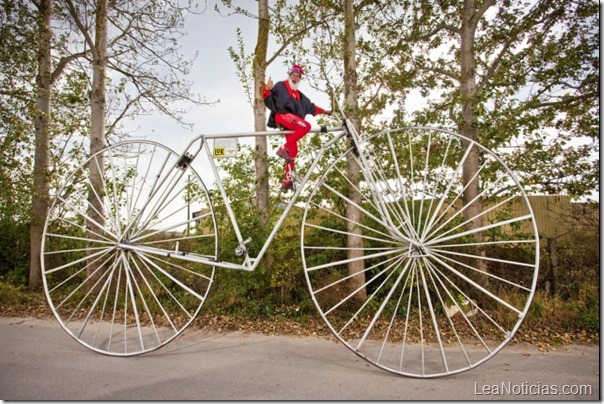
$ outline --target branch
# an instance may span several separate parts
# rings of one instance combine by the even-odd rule
[[[494,5],[496,1],[494,0],[486,0],[481,6],[472,16],[470,22],[471,25],[475,27],[477,26],[478,22],[484,15],[489,8]]]
[[[115,44],[119,43],[120,40],[128,36],[128,34],[131,30],[133,26],[133,18],[128,19],[128,23],[126,27],[121,27],[118,22],[118,21],[114,19],[110,16],[108,16],[108,21],[116,27],[118,27],[121,32],[122,33],[113,38],[108,42],[108,49],[113,48]],[[124,15],[128,13],[122,12]]]
[[[142,94],[138,94],[134,99],[129,99],[125,107],[121,110],[120,114],[116,117],[106,131],[105,137],[112,133],[116,133],[115,129],[118,123],[127,116],[127,112],[135,105],[140,101]]]
[[[234,12],[224,14],[222,13],[218,4],[214,5],[214,10],[222,17],[230,17],[230,16],[238,14],[246,16],[253,19],[259,19],[258,15],[253,14],[242,7],[236,6],[231,5],[233,4],[228,4],[224,6],[231,9],[234,9]]]
[[[30,97],[28,97],[28,93],[24,91],[20,90],[10,91],[0,88],[0,95],[15,98],[22,101],[27,102],[31,101]]]
[[[267,65],[271,64],[281,53],[283,50],[293,42],[295,38],[305,33],[313,28],[317,27],[321,25],[326,24],[327,20],[335,16],[337,14],[328,14],[323,20],[317,21],[310,25],[305,27],[298,31],[293,33],[290,37],[285,40],[280,48],[274,53],[272,57],[267,60]]]
[[[503,47],[499,53],[488,68],[485,74],[477,85],[477,92],[480,93],[486,86],[495,75],[501,63],[504,59],[504,57],[509,49],[513,40],[512,40],[505,43]]]
[[[380,2],[377,0],[363,0],[357,5],[356,9],[358,10],[362,9],[367,6],[371,4],[375,4],[379,6],[381,6]]]
[[[524,110],[533,109],[545,108],[550,107],[556,107],[560,106],[567,107],[571,104],[575,102],[597,97],[599,96],[598,92],[591,92],[578,96],[572,96],[562,97],[562,100],[556,101],[542,102],[536,105],[530,107],[524,108]]]
[[[443,30],[456,34],[461,34],[461,30],[458,28],[452,25],[444,23],[440,23],[440,24],[436,26],[433,30],[425,34],[418,37],[417,39],[420,40],[425,40],[430,38],[438,33]]]
[[[51,82],[55,82],[56,80],[62,73],[69,63],[75,60],[80,58],[84,58],[90,55],[92,51],[88,50],[88,51],[76,53],[66,57],[61,58],[55,69],[51,75]]]
[[[541,18],[533,20],[533,16],[538,15],[540,11],[539,4],[524,17],[517,26],[513,27],[508,30],[509,34],[506,41],[498,55],[487,69],[487,73],[477,85],[478,92],[479,91],[486,87],[488,81],[495,75],[502,62],[505,58],[506,54],[514,42],[518,40],[519,36],[529,28],[536,26],[547,21],[549,15],[545,15]],[[523,52],[524,53],[528,52],[528,48]]]
[[[371,104],[377,99],[380,94],[381,89],[384,87],[383,82],[380,82],[378,87],[371,97],[369,97],[366,101],[360,108],[360,109],[365,110],[363,109],[368,109]]]
[[[417,69],[431,72],[443,75],[452,79],[458,82],[462,81],[461,80],[461,77],[441,68],[431,67],[418,67],[416,66]]]
[[[94,42],[90,36],[87,29],[81,21],[79,17],[78,13],[73,4],[72,0],[65,0],[68,7],[70,15],[71,15],[76,25],[84,36],[85,40],[88,45],[90,49],[95,49],[95,45]]]

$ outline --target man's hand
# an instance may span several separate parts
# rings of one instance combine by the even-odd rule
[[[267,90],[271,90],[273,88],[274,84],[272,80],[272,77],[269,77],[268,81],[266,82],[265,87]]]
[[[333,113],[333,111],[331,110],[327,110],[323,113],[326,115],[327,115],[331,116]]]

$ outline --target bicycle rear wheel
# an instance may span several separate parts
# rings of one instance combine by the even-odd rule
[[[217,234],[214,213],[208,192],[198,174],[177,154],[163,145],[147,141],[131,141],[113,145],[92,156],[69,176],[51,206],[45,227],[41,254],[44,288],[47,299],[61,326],[76,340],[92,350],[110,355],[127,356],[149,352],[170,342],[192,322],[204,302],[213,280],[215,267],[180,259],[193,253],[213,259],[217,254]],[[174,251],[173,257],[163,257],[151,252],[153,248]],[[148,251],[134,250],[133,245],[147,247]],[[93,181],[93,172],[99,172],[98,182]]]
[[[539,258],[539,242],[535,219],[527,196],[511,171],[493,152],[452,132],[428,128],[405,128],[376,134],[363,140],[358,148],[349,149],[327,168],[310,194],[303,218],[301,248],[306,279],[315,305],[335,336],[350,349],[370,363],[393,373],[415,377],[437,377],[466,371],[484,363],[506,345],[518,329],[528,309],[536,287]],[[480,155],[480,163],[474,174],[464,176],[462,168],[474,151]],[[350,180],[346,168],[348,158],[363,169],[359,181]],[[480,185],[478,195],[463,198],[474,185]],[[357,216],[346,214],[352,207],[358,212]]]

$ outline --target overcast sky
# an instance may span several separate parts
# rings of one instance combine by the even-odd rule
[[[171,147],[177,152],[181,152],[186,144],[197,135],[202,134],[252,132],[254,128],[253,113],[235,70],[235,66],[228,53],[228,46],[237,47],[236,28],[241,29],[248,52],[252,52],[255,46],[257,34],[257,20],[239,15],[224,17],[214,11],[215,0],[208,0],[207,11],[200,15],[191,15],[187,17],[186,24],[187,37],[181,39],[182,53],[190,59],[198,51],[191,75],[186,79],[193,82],[193,92],[198,93],[209,101],[220,100],[215,106],[191,106],[191,110],[184,119],[193,124],[192,131],[182,127],[174,121],[157,113],[153,116],[142,116],[127,125],[133,137],[143,137],[161,142]],[[328,107],[329,102],[328,97],[324,94],[314,91],[303,82],[301,89],[316,105]],[[285,78],[287,68],[281,60],[269,65],[266,76],[271,76],[275,82]],[[251,7],[256,4],[250,1]]]
[[[184,56],[190,58],[198,51],[191,75],[186,79],[193,82],[193,92],[198,93],[209,101],[220,100],[215,106],[191,106],[191,111],[185,116],[185,120],[193,125],[191,129],[181,127],[178,123],[157,113],[153,116],[141,116],[126,125],[133,138],[143,137],[163,143],[180,154],[191,140],[201,134],[254,132],[253,113],[235,70],[235,66],[228,53],[228,46],[237,47],[236,29],[241,29],[245,42],[247,53],[252,52],[255,46],[257,33],[257,20],[245,16],[235,15],[224,17],[214,11],[214,5],[221,0],[207,0],[207,10],[202,14],[188,16],[186,20],[187,36],[181,39],[180,43]],[[313,90],[303,80],[301,89],[316,104],[323,107],[329,107],[328,95]],[[267,75],[277,81],[285,78],[287,68],[282,61],[278,60],[267,68]],[[418,96],[416,101],[407,103],[409,109],[419,109],[426,102]],[[242,0],[238,4],[255,8],[256,2]],[[276,43],[269,47],[269,54],[276,49]],[[307,117],[310,122],[316,125],[316,120]]]

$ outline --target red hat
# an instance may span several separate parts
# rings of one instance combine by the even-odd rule
[[[304,73],[304,71],[303,68],[299,65],[294,63],[288,72],[288,74],[297,73],[301,75],[301,77]]]

